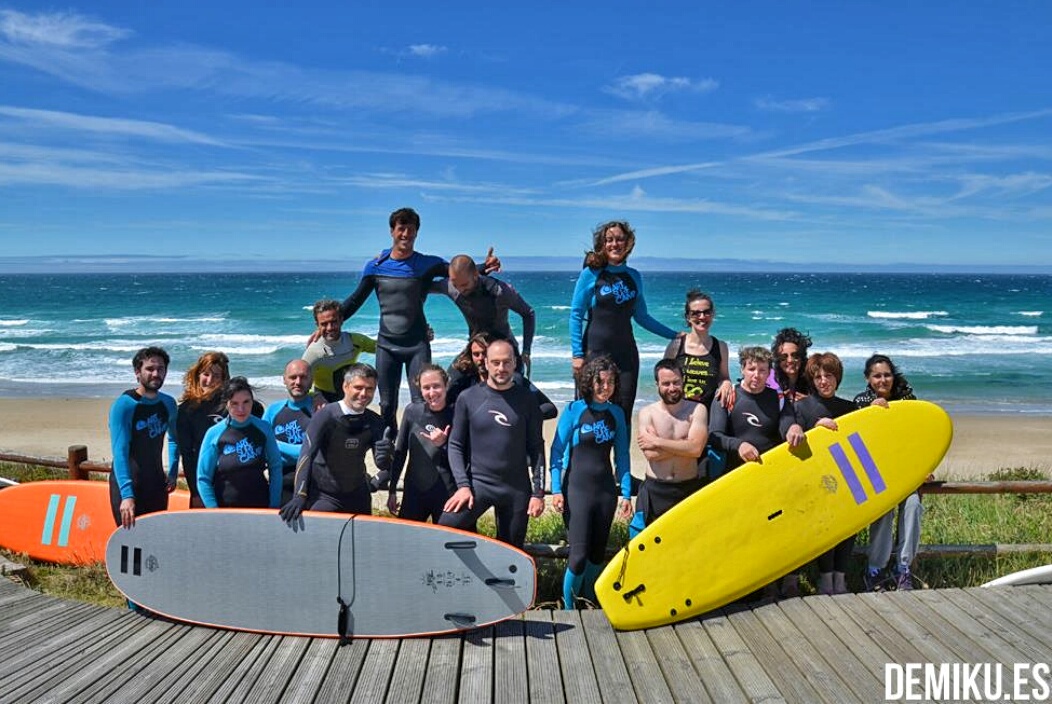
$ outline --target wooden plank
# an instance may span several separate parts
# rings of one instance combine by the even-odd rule
[[[602,698],[594,667],[590,655],[579,611],[556,610],[552,612],[553,625],[563,686],[567,702],[602,704]]]
[[[746,646],[754,655],[785,699],[795,702],[815,702],[821,700],[820,695],[809,681],[804,673],[799,670],[777,641],[763,625],[762,620],[767,617],[767,611],[777,609],[777,605],[769,604],[754,609],[735,613],[728,616],[728,621],[740,635]]]
[[[523,622],[519,619],[512,619],[497,624],[494,629],[494,676],[495,680],[494,701],[498,704],[514,704],[529,700],[528,672],[525,645]]]
[[[230,689],[237,684],[244,673],[243,668],[247,668],[267,645],[270,637],[247,633],[235,632],[222,650],[216,654],[213,660],[194,677],[190,681],[179,699],[180,702],[201,702],[222,701],[217,693],[229,682]]]
[[[623,702],[633,704],[638,700],[613,628],[602,610],[583,610],[579,612],[591,659],[603,702]]]
[[[700,622],[695,619],[672,626],[711,700],[720,704],[735,704],[744,703],[748,700],[730,669]]]
[[[847,664],[846,673],[851,677],[855,691],[860,693],[867,701],[876,701],[883,697],[884,663],[889,661],[889,656],[858,623],[847,615],[844,610],[852,607],[849,597],[836,597],[816,596],[798,600],[788,600],[782,607],[793,615],[794,621],[807,622],[810,617],[825,625],[835,634],[841,645],[837,646],[836,642],[821,645],[822,652],[827,648],[846,648],[855,658],[850,662],[861,664],[862,672],[855,668],[853,664]],[[804,615],[804,610],[810,612],[810,616]],[[871,691],[872,696],[864,696]]]
[[[285,636],[276,638],[276,648],[260,674],[254,681],[244,696],[245,701],[261,704],[285,701],[284,692],[303,656],[311,639],[301,637]]]
[[[872,601],[881,615],[905,637],[918,646],[920,650],[928,656],[924,660],[934,662],[981,662],[985,654],[971,643],[966,642],[961,632],[941,619],[937,618],[930,610],[925,608],[908,592],[894,592],[885,594],[863,595],[882,598],[873,598]]]
[[[480,702],[489,702],[493,700],[494,683],[493,674],[493,628],[485,628],[471,631],[465,634],[463,642],[458,701],[467,704],[476,704]]]
[[[848,651],[844,650],[834,635],[822,624],[816,620],[809,621],[809,628],[793,621],[782,605],[796,601],[799,607],[800,598],[786,600],[763,609],[762,623],[798,669],[818,692],[822,700],[832,704],[854,701],[870,701],[853,690],[846,677],[841,677],[839,664],[852,667],[869,679],[869,675]],[[832,646],[826,650],[827,657],[823,657],[818,648],[819,641]],[[804,614],[811,613],[804,607]]]
[[[385,701],[400,704],[406,704],[419,702],[428,665],[431,643],[430,639],[422,638],[401,640]]]
[[[309,702],[313,701],[332,661],[334,652],[338,646],[338,641],[325,638],[309,639],[307,648],[298,666],[293,673],[283,693],[284,700],[292,702]]]
[[[31,603],[24,611],[20,609],[11,613],[3,612],[6,620],[0,632],[0,652],[11,645],[17,649],[28,639],[36,638],[40,634],[44,634],[54,631],[58,625],[67,628],[95,616],[97,607],[86,604],[69,604],[55,600],[50,600],[40,603]]]
[[[1025,644],[1020,643],[1018,638],[1012,643],[1002,638],[977,619],[977,615],[964,610],[948,598],[948,592],[953,590],[919,590],[913,593],[913,598],[926,605],[948,623],[952,624],[970,640],[987,653],[996,661],[1010,665],[1016,662],[1034,661],[1034,653],[1027,654]],[[1048,655],[1046,650],[1040,657]],[[987,658],[980,662],[991,661]]]
[[[1028,585],[1013,588],[1015,594],[1022,602],[1026,603],[1030,618],[1035,621],[1052,627],[1052,587],[1044,585]]]
[[[529,701],[538,704],[554,704],[566,701],[561,677],[553,623],[550,610],[529,610],[523,616],[529,688]]]
[[[1009,598],[1005,598],[1003,590],[999,590],[975,588],[962,591],[962,598],[966,598],[970,603],[989,610],[989,612],[1004,620],[1013,633],[1024,635],[1052,652],[1052,630],[1030,621],[1024,609]]]
[[[234,632],[207,628],[191,627],[191,633],[204,634],[206,640],[196,647],[193,640],[181,641],[174,647],[164,653],[164,657],[174,660],[177,664],[159,680],[138,684],[132,692],[134,698],[129,696],[129,701],[134,701],[138,704],[170,704],[189,700],[189,694],[184,695],[191,683],[198,679],[201,672],[213,669],[234,636]]]
[[[647,637],[647,631],[618,631],[614,633],[637,698],[644,698],[649,702],[671,702],[675,701],[672,693],[655,658]]]
[[[728,616],[720,614],[710,614],[701,621],[703,628],[737,680],[748,699],[752,701],[777,702],[786,702],[784,696],[763,668],[757,658],[749,649],[742,637],[730,622]]]
[[[320,686],[314,704],[325,704],[344,703],[348,702],[352,694],[370,645],[370,640],[357,639],[337,648],[333,655],[332,661]]]
[[[886,655],[881,661],[879,676],[883,682],[883,662],[924,662],[927,658],[910,641],[903,637],[878,613],[868,604],[872,601],[862,594],[831,596],[831,601],[841,608],[842,612],[859,626],[868,638],[882,649]],[[885,597],[884,593],[873,596]]]
[[[220,701],[228,703],[241,702],[253,702],[247,695],[255,681],[268,666],[270,659],[275,651],[280,640],[280,636],[251,634],[245,633],[241,635],[254,636],[257,640],[248,657],[233,667],[210,699],[214,701]]]
[[[400,641],[395,639],[374,639],[369,641],[369,646],[350,699],[353,703],[371,704],[378,701],[383,701],[387,693],[394,665],[399,653]]]
[[[420,701],[424,704],[447,704],[456,701],[462,644],[462,638],[458,635],[449,635],[431,640],[431,648]]]
[[[670,626],[645,631],[651,652],[651,656],[655,659],[671,694],[672,700],[676,702],[698,702],[706,703],[713,702],[693,666],[691,659],[684,648],[674,629]]]

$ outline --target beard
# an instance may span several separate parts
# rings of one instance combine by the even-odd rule
[[[672,390],[663,391],[659,390],[659,396],[665,405],[674,405],[680,402],[683,398],[684,394],[682,389],[670,389]]]

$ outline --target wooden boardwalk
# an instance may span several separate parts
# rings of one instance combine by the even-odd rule
[[[214,630],[148,619],[131,612],[57,600],[0,578],[0,702],[466,702],[809,702],[884,702],[884,663],[1005,663],[1048,662],[1052,657],[1052,585],[983,590],[959,589],[792,599],[748,610],[727,611],[682,624],[639,632],[615,632],[600,611],[534,611],[524,618],[461,636],[430,639],[356,641],[339,648],[335,640],[269,636]]]

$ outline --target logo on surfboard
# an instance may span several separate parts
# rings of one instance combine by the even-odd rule
[[[862,484],[853,462],[848,456],[844,448],[839,442],[831,444],[828,449],[839,469],[857,505],[861,505],[870,498]],[[882,493],[887,487],[884,479],[872,456],[858,432],[848,435],[848,442],[871,485],[875,495]]]

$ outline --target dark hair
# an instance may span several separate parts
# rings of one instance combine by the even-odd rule
[[[658,381],[658,375],[661,370],[668,370],[673,371],[683,378],[683,371],[679,363],[673,359],[664,358],[658,361],[654,366],[654,380]]]
[[[479,373],[472,359],[471,349],[472,345],[478,344],[484,349],[488,349],[489,344],[497,338],[486,332],[479,332],[472,336],[468,341],[464,348],[453,361],[451,365],[453,369],[464,374],[475,375]]]
[[[341,307],[341,305],[339,301],[332,299],[321,299],[314,304],[312,308],[314,320],[317,321],[319,314],[331,310],[336,310],[339,314]]]
[[[146,360],[153,357],[157,357],[163,360],[166,368],[170,365],[170,356],[163,348],[156,346],[149,346],[141,349],[134,356],[132,362],[134,371],[139,372]]]
[[[593,232],[593,248],[585,254],[584,267],[601,268],[606,266],[608,262],[605,252],[605,236],[608,230],[618,226],[626,235],[625,260],[629,255],[635,246],[635,233],[627,221],[619,221],[615,220],[606,222],[598,226]]]
[[[416,211],[411,208],[401,208],[392,212],[389,218],[389,228],[393,230],[396,225],[412,225],[415,229],[419,230],[420,226],[420,218]]]
[[[379,377],[376,369],[370,365],[365,363],[354,363],[345,368],[343,376],[343,382],[345,383],[356,377],[375,380]]]
[[[600,374],[604,372],[613,372],[614,389],[609,402],[617,404],[620,390],[619,377],[619,368],[609,355],[599,355],[588,360],[581,369],[576,378],[578,395],[589,403],[593,400],[595,382],[600,379]]]
[[[246,391],[254,398],[254,389],[249,383],[246,377],[242,376],[235,376],[225,383],[223,388],[222,397],[222,401],[225,405],[239,392]]]
[[[437,372],[440,376],[442,380],[443,386],[448,386],[449,380],[447,372],[441,366],[430,363],[422,365],[422,366],[416,375],[413,380],[413,384],[418,388],[420,387],[423,374],[431,372]]]
[[[912,389],[906,378],[888,356],[881,354],[873,354],[866,361],[864,365],[864,376],[867,380],[868,387],[868,378],[873,367],[877,364],[883,363],[888,365],[889,369],[893,376],[893,382],[890,395],[893,400],[897,399],[912,393]]]
[[[772,363],[772,356],[769,350],[761,346],[744,346],[739,349],[738,355],[740,367],[744,367],[750,361],[766,363],[770,367]]]
[[[707,293],[695,288],[691,288],[686,294],[684,308],[684,316],[689,324],[690,318],[690,305],[694,302],[700,300],[708,301],[712,307],[713,312],[715,312],[715,304],[711,296]]]
[[[843,376],[843,364],[836,354],[829,352],[823,353],[815,353],[808,358],[805,369],[808,377],[813,380],[820,370],[833,374],[837,382],[837,387],[841,384]]]
[[[808,391],[810,387],[809,377],[804,366],[812,340],[808,335],[792,327],[786,327],[777,332],[771,346],[771,350],[775,362],[773,366],[775,379],[782,390],[786,392],[798,390]],[[782,370],[779,362],[780,348],[785,343],[795,344],[801,357],[800,376],[793,389],[787,376]]]

